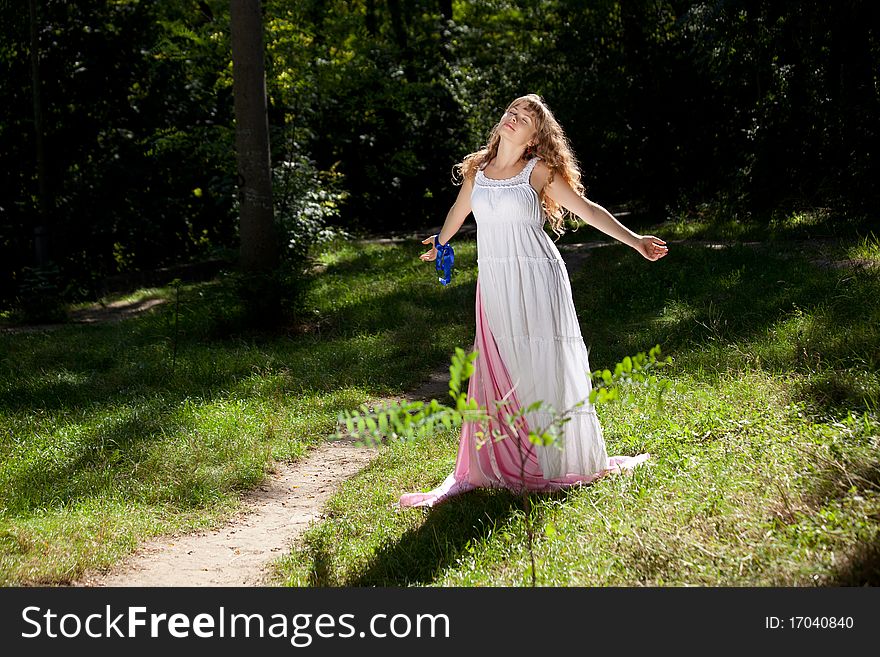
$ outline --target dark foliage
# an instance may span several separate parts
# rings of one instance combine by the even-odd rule
[[[455,193],[450,169],[463,155],[479,147],[508,100],[529,91],[543,95],[569,134],[581,164],[589,196],[606,206],[642,209],[652,221],[701,203],[715,202],[741,216],[826,206],[842,213],[866,213],[878,204],[880,5],[866,0],[845,0],[833,6],[813,0],[614,1],[474,0],[469,2],[348,0],[264,1],[267,80],[277,215],[289,262],[300,262],[330,225],[380,233],[440,224]],[[57,298],[69,300],[97,295],[106,277],[207,258],[237,248],[237,209],[232,114],[228,3],[221,0],[122,0],[118,2],[38,0],[37,15],[49,217],[39,217],[28,16],[16,2],[0,1],[0,199],[0,307],[34,291],[35,227],[46,224]]]

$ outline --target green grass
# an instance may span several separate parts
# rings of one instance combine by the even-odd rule
[[[650,265],[621,245],[595,249],[573,280],[573,290],[593,368],[612,367],[616,361],[659,342],[675,361],[669,375],[675,386],[658,412],[653,399],[635,391],[628,401],[599,407],[610,453],[652,453],[650,466],[582,488],[552,495],[533,495],[532,519],[538,528],[538,584],[543,585],[641,585],[768,586],[855,585],[880,583],[880,422],[877,414],[880,389],[880,278],[873,268],[827,266],[865,244],[854,239],[818,248],[789,240],[714,248],[684,240],[665,259]],[[528,585],[531,563],[525,541],[525,518],[519,497],[502,491],[478,491],[454,499],[432,511],[394,508],[401,491],[426,490],[439,483],[454,465],[455,434],[391,446],[369,469],[347,483],[330,504],[327,519],[310,529],[297,549],[277,564],[276,582],[296,586],[475,586]],[[584,241],[597,238],[583,231]]]
[[[666,220],[642,232],[653,232],[667,240],[757,241],[845,240],[850,242],[855,234],[864,235],[871,231],[876,218],[868,216],[841,214],[823,206],[788,212],[776,211],[768,217],[755,215],[743,209],[738,203],[727,201],[701,204],[695,207],[689,207],[684,211],[671,211]]]
[[[711,248],[683,237],[659,263],[649,263],[619,244],[593,250],[571,283],[594,370],[658,343],[675,360],[667,375],[676,383],[659,411],[644,393],[598,408],[611,454],[652,453],[650,466],[565,493],[532,496],[539,585],[826,585],[880,583],[880,419],[880,274],[861,260],[877,260],[877,241],[852,232],[814,246],[796,233],[817,225],[791,220],[793,233],[758,244]],[[430,268],[416,259],[420,246],[332,244],[326,249],[307,296],[305,320],[282,335],[229,333],[231,311],[221,285],[210,283],[183,287],[177,362],[172,370],[173,303],[115,325],[75,326],[37,333],[0,334],[0,584],[62,584],[119,559],[148,537],[213,525],[234,513],[241,492],[259,484],[273,460],[296,460],[335,429],[338,411],[412,388],[473,340],[474,243],[459,241],[454,285],[441,288]],[[325,515],[275,567],[275,582],[282,585],[486,586],[530,583],[521,499],[505,491],[473,491],[430,511],[394,508],[400,493],[434,487],[453,467],[457,438],[454,432],[388,447],[330,501]],[[583,228],[577,238],[588,242],[602,236]],[[173,289],[148,291],[171,300]],[[649,231],[669,239],[662,226]]]
[[[848,419],[841,427],[808,429],[791,404],[786,410],[780,388],[759,375],[709,386],[695,383],[667,400],[675,420],[623,407],[603,415],[612,452],[650,451],[654,458],[651,466],[583,488],[553,495],[535,495],[533,517],[540,528],[537,548],[539,586],[655,585],[824,585],[876,583],[876,546],[880,498],[875,487],[850,486],[842,474],[811,455],[813,451],[838,461],[852,477],[873,463],[876,486],[876,425]],[[394,509],[392,504],[401,490],[413,490],[436,483],[450,470],[454,436],[394,447],[354,480],[330,503],[327,520],[310,530],[299,549],[278,564],[278,580],[290,585],[376,586],[521,586],[529,584],[530,563],[524,540],[524,517],[518,497],[501,491],[479,491],[454,499],[431,511]],[[837,445],[847,456],[830,457]]]
[[[880,262],[880,240],[872,232],[846,250],[846,256],[851,260],[866,264],[870,264],[876,267]]]
[[[420,244],[410,248],[331,245],[322,260],[327,269],[315,280],[306,301],[309,321],[280,335],[227,334],[233,312],[224,287],[216,282],[187,286],[182,289],[176,361],[172,370],[175,303],[166,303],[149,313],[116,324],[69,326],[36,332],[0,334],[0,585],[70,583],[87,569],[108,566],[149,536],[200,528],[228,517],[236,510],[241,492],[257,486],[275,460],[295,460],[335,430],[338,413],[372,398],[405,392],[448,359],[449,352],[472,338],[473,312],[469,299],[475,278],[475,244],[463,242],[457,252],[462,265],[454,284],[443,290],[428,267],[417,260]],[[172,299],[175,289],[150,290],[150,295]]]

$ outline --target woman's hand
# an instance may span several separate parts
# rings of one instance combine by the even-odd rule
[[[421,242],[423,244],[431,244],[431,249],[419,257],[423,261],[428,262],[436,260],[437,254],[437,249],[433,246],[436,235],[432,235]]]
[[[651,261],[655,261],[663,257],[668,254],[668,248],[664,240],[652,235],[649,235],[640,237],[634,248],[644,257]]]

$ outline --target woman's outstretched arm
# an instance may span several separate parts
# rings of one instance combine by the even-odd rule
[[[547,195],[555,201],[576,215],[589,225],[593,226],[609,236],[633,248],[646,258],[653,261],[665,256],[669,251],[664,240],[652,235],[639,235],[622,224],[609,212],[603,207],[585,198],[573,190],[567,182],[560,177],[555,177],[546,190]]]
[[[473,188],[473,179],[465,177],[458,194],[456,200],[450,209],[438,237],[438,241],[442,244],[446,244],[459,230],[471,211],[471,195]],[[432,244],[431,249],[419,257],[424,261],[432,261],[436,259],[436,250],[433,245],[433,235],[422,241],[423,244]]]

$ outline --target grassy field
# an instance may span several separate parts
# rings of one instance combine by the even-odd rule
[[[469,301],[476,274],[474,244],[463,244],[459,251],[462,267],[455,285],[444,290],[417,257],[419,247],[354,246],[342,243],[329,249],[307,299],[308,321],[281,335],[223,335],[234,322],[224,291],[215,283],[186,286],[182,289],[176,360],[174,356],[174,303],[165,303],[147,314],[118,323],[70,326],[22,333],[0,332],[0,584],[67,584],[86,569],[107,566],[151,535],[184,531],[217,523],[234,512],[241,491],[257,486],[275,459],[295,460],[336,428],[337,413],[378,396],[400,393],[417,385],[425,374],[446,362],[455,347],[472,339],[473,310]],[[173,288],[139,291],[131,300],[174,299]]]
[[[796,216],[719,235],[700,228],[699,220],[678,220],[650,230],[671,241],[670,256],[651,264],[619,244],[595,248],[573,276],[574,295],[594,370],[658,343],[675,362],[666,374],[676,385],[659,410],[644,394],[598,408],[612,454],[652,453],[651,466],[566,493],[532,496],[532,520],[539,529],[537,577],[541,585],[823,585],[880,584],[880,243],[830,221]],[[216,282],[184,287],[174,368],[174,303],[120,323],[0,335],[0,584],[62,584],[115,561],[146,537],[219,523],[235,510],[240,492],[257,485],[275,459],[295,460],[335,429],[337,413],[372,398],[410,390],[473,339],[474,243],[459,241],[454,285],[442,289],[428,267],[416,260],[420,245],[332,244],[324,251],[307,300],[308,320],[281,335],[228,334],[225,300]],[[521,585],[530,582],[530,562],[524,539],[525,517],[518,497],[499,491],[474,491],[429,512],[392,506],[402,491],[428,490],[452,470],[457,436],[448,434],[389,447],[331,501],[324,520],[310,529],[295,550],[275,564],[276,583],[290,585]],[[174,298],[173,289],[141,290],[139,297]],[[595,240],[600,234],[584,228],[564,241]]]

